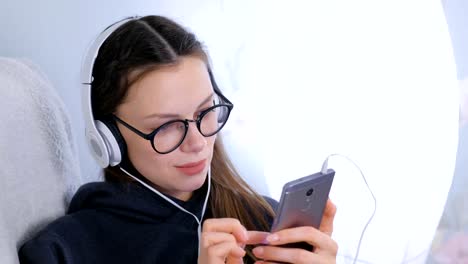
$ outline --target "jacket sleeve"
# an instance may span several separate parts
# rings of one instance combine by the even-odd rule
[[[71,260],[67,260],[68,252],[66,245],[63,241],[59,236],[52,233],[45,233],[27,242],[20,248],[19,253],[19,258],[20,264],[72,264]]]

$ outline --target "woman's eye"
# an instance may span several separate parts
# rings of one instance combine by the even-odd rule
[[[210,104],[210,105],[202,109],[204,110],[200,111],[200,113],[201,113],[205,112],[209,110],[209,111],[213,111],[215,109],[209,109],[211,108],[215,105],[214,104]]]
[[[181,123],[179,124],[178,124],[177,128],[180,130],[185,130],[185,125]]]
[[[152,132],[158,129],[163,129],[165,128],[160,126],[162,125],[159,124],[157,125],[153,125],[155,126],[150,127],[149,131]]]

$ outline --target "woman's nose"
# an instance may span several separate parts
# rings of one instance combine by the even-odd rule
[[[206,146],[207,142],[206,138],[201,134],[197,127],[195,123],[190,122],[186,137],[184,141],[181,146],[181,150],[184,152],[201,152],[205,146]]]

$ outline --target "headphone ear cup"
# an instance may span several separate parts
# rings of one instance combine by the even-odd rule
[[[105,168],[109,166],[109,157],[107,145],[101,135],[97,130],[93,131],[93,130],[86,129],[85,134],[88,145],[90,147],[91,153],[95,159],[102,168]]]
[[[118,165],[122,160],[123,155],[125,155],[126,151],[126,144],[114,120],[110,119],[105,119],[101,120],[95,120],[96,127],[106,144],[109,155],[109,165],[114,166]]]

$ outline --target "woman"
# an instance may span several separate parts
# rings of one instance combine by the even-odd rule
[[[334,263],[338,247],[331,237],[335,207],[329,202],[319,231],[310,227],[291,228],[272,234],[267,233],[273,220],[276,202],[259,196],[239,176],[224,151],[221,140],[217,134],[227,121],[233,106],[218,88],[212,74],[207,54],[195,36],[171,20],[160,16],[148,16],[129,20],[117,28],[105,41],[100,48],[92,70],[92,109],[94,118],[100,120],[118,134],[123,159],[118,165],[105,168],[105,182],[88,184],[81,187],[72,200],[67,215],[55,221],[22,247],[19,253],[21,263],[202,263],[206,264],[229,263],[253,263],[257,260],[292,263]],[[297,248],[288,248],[277,246],[295,242],[306,242],[315,247],[313,252]]]

